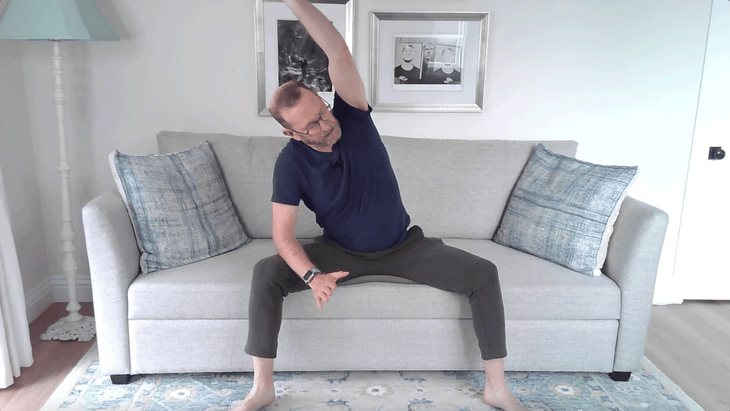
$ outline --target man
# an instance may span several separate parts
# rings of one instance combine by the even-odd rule
[[[428,77],[434,68],[435,48],[435,44],[431,41],[427,41],[423,46],[422,70],[421,83],[429,84]]]
[[[413,63],[417,53],[413,45],[408,44],[403,46],[401,52],[401,64],[395,67],[394,72],[395,84],[414,84],[419,82],[421,76],[420,69]]]
[[[306,79],[307,75],[307,65],[308,63],[306,58],[300,58],[299,60],[299,64],[301,72],[300,79],[302,82]]]
[[[526,410],[507,389],[502,360],[506,355],[503,308],[496,267],[490,262],[460,250],[444,245],[440,239],[426,238],[418,226],[408,229],[410,219],[401,201],[398,185],[385,148],[371,118],[364,85],[345,42],[326,17],[307,0],[284,0],[328,57],[330,75],[336,94],[333,110],[315,93],[292,80],[275,91],[270,106],[271,113],[284,127],[283,133],[292,139],[279,155],[274,172],[273,213],[272,233],[278,254],[260,261],[254,269],[249,307],[249,333],[245,351],[254,358],[254,385],[249,395],[236,409],[250,411],[265,407],[274,402],[273,367],[282,313],[283,298],[290,293],[311,288],[316,303],[321,309],[333,294],[339,279],[343,282],[363,275],[376,274],[395,275],[467,296],[470,302],[486,375],[483,399],[486,403],[507,410]],[[304,246],[294,237],[299,201],[314,211],[325,235]]]
[[[454,48],[450,47],[445,47],[441,53],[441,62],[444,64],[439,68],[435,69],[432,74],[434,84],[461,84],[460,71],[455,67],[456,61],[456,54]]]

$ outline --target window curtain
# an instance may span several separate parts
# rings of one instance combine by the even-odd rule
[[[5,388],[13,384],[14,378],[20,376],[20,367],[28,367],[33,364],[32,350],[29,333],[29,323],[27,318],[23,285],[15,244],[11,230],[10,214],[2,176],[2,171],[0,167],[0,313],[0,389]]]

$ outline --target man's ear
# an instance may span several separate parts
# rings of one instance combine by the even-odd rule
[[[301,139],[297,137],[296,132],[295,134],[292,130],[284,128],[282,131],[283,134],[288,137],[292,138],[296,140],[300,140],[301,142]]]

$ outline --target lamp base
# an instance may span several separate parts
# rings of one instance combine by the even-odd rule
[[[40,336],[41,340],[55,340],[68,341],[72,340],[89,341],[95,337],[95,322],[94,317],[84,316],[78,321],[69,321],[67,318],[63,318],[54,324],[50,326],[46,332]]]

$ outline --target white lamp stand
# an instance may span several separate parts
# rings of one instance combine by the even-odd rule
[[[66,276],[69,303],[67,307],[69,315],[51,326],[41,337],[42,340],[74,340],[89,341],[95,336],[95,325],[94,318],[80,315],[76,289],[76,274],[78,266],[74,258],[75,247],[73,241],[76,237],[73,228],[70,207],[69,173],[71,168],[67,160],[64,115],[65,96],[63,92],[60,45],[60,40],[81,41],[119,41],[120,39],[106,22],[96,5],[95,0],[10,0],[0,20],[0,39],[9,40],[53,40],[53,53],[55,84],[54,103],[56,107],[60,157],[60,164],[57,169],[61,177],[62,231],[61,229],[62,250],[66,256],[62,266]]]
[[[62,224],[61,238],[63,241],[62,250],[65,254],[65,259],[63,263],[63,269],[66,275],[69,304],[67,306],[68,316],[63,318],[51,326],[40,338],[44,340],[58,340],[67,341],[72,340],[89,341],[95,337],[95,322],[93,317],[79,315],[80,305],[77,298],[76,287],[76,274],[78,266],[73,255],[76,248],[73,242],[76,236],[73,229],[70,208],[69,172],[71,168],[67,160],[64,114],[65,97],[63,90],[60,45],[60,41],[53,40],[53,54],[55,82],[54,104],[56,105],[56,111],[60,157],[60,164],[57,169],[61,178],[62,216],[61,220]]]

